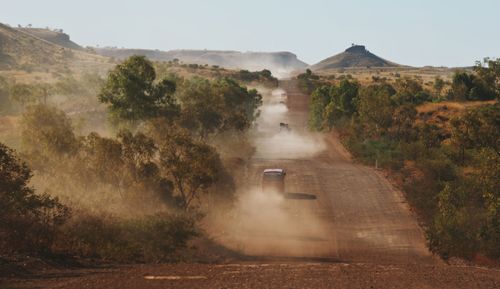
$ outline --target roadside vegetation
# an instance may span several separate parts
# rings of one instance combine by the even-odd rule
[[[186,254],[191,239],[204,235],[198,225],[203,216],[219,208],[231,205],[238,175],[234,173],[250,156],[252,149],[245,136],[258,115],[262,99],[258,91],[244,87],[236,80],[226,77],[184,77],[170,72],[158,73],[160,64],[153,63],[141,56],[133,56],[114,67],[104,79],[94,73],[76,79],[69,75],[55,83],[19,84],[0,77],[0,90],[1,116],[15,118],[20,134],[13,136],[9,143],[14,149],[0,142],[0,255],[29,254],[48,256],[56,255],[117,261],[169,261],[182,259]],[[268,72],[246,73],[234,72],[246,81],[265,81],[274,79]],[[79,107],[74,104],[87,104]]]
[[[341,135],[344,143],[356,158],[365,163],[386,169],[405,193],[408,201],[417,212],[426,230],[430,249],[445,258],[456,256],[470,259],[483,256],[496,260],[500,259],[500,110],[498,102],[500,94],[500,59],[475,64],[474,72],[456,72],[449,84],[437,77],[431,89],[426,88],[419,80],[405,77],[392,82],[377,78],[368,84],[360,84],[357,80],[343,79],[327,80],[308,73],[299,76],[299,82],[308,89],[314,85],[310,100],[310,127],[314,130],[325,130],[336,129]]]
[[[315,88],[320,86],[324,84],[326,84],[326,82],[320,80],[320,76],[317,75],[313,73],[310,69],[306,69],[306,72],[298,75],[297,77],[299,88],[305,93],[310,94]]]

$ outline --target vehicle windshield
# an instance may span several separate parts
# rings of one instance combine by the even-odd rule
[[[265,173],[263,177],[264,180],[269,181],[282,181],[283,179],[283,175],[280,173]]]

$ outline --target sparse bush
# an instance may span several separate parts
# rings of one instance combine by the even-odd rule
[[[42,171],[50,167],[52,161],[58,162],[59,156],[70,155],[76,152],[78,144],[72,128],[71,122],[64,112],[52,107],[44,105],[36,105],[28,107],[23,115],[22,122],[22,143],[24,151],[28,158],[32,166],[36,169]]]
[[[326,85],[327,84],[321,81],[319,76],[313,73],[310,69],[306,69],[306,72],[301,74],[297,75],[299,89],[300,89],[305,93],[309,94],[313,92],[314,90],[322,85]]]
[[[93,258],[125,262],[136,261],[144,262],[177,261],[182,257],[182,252],[187,246],[189,240],[199,235],[195,225],[195,219],[186,215],[176,215],[163,213],[137,218],[129,219],[91,215],[81,215],[74,218],[65,225],[64,230],[59,237],[59,242],[55,244],[56,250],[66,254],[75,254],[82,257]]]
[[[447,184],[437,196],[438,210],[433,222],[428,229],[429,243],[431,250],[438,253],[446,259],[451,256],[472,257],[478,246],[475,236],[477,234],[477,230],[471,222],[472,217],[464,207],[463,203],[467,197],[463,193]]]
[[[500,133],[498,129],[498,120],[500,116],[500,105],[497,103],[493,105],[489,105],[468,111],[462,116],[451,119],[450,122],[452,129],[452,135],[451,139],[456,145],[459,151],[462,164],[465,162],[465,154],[467,149],[481,148],[483,147],[495,149],[499,154],[500,140]]]
[[[442,92],[445,86],[445,83],[443,79],[439,77],[436,77],[433,83],[433,88],[435,92],[435,99],[437,100],[441,100],[442,98]]]
[[[12,105],[10,97],[10,90],[9,85],[6,79],[5,78],[0,76],[0,115],[4,114],[12,110]]]
[[[394,112],[392,117],[393,129],[393,134],[397,140],[402,141],[408,142],[416,138],[416,134],[414,128],[413,128],[417,113],[416,109],[411,105],[404,105],[397,108]]]
[[[107,103],[118,124],[127,126],[134,123],[134,132],[122,130],[113,135],[104,137],[95,132],[76,135],[71,121],[64,111],[45,104],[47,96],[43,96],[44,85],[19,85],[17,95],[26,107],[21,122],[22,156],[36,173],[31,181],[31,171],[7,149],[0,145],[0,254],[38,252],[121,261],[144,261],[149,262],[178,260],[186,249],[187,241],[199,234],[196,224],[203,209],[211,209],[203,195],[210,195],[210,202],[231,201],[234,191],[234,181],[215,148],[209,145],[218,134],[243,137],[258,115],[262,99],[256,90],[250,90],[231,79],[204,80],[200,79],[185,80],[177,77],[169,77],[158,81],[152,63],[141,57],[132,57],[116,67],[104,82],[97,74],[87,74],[78,79],[68,75],[50,88],[55,100],[74,95],[99,95],[101,101]],[[260,80],[273,78],[269,70],[256,72]],[[28,182],[47,194],[37,195]],[[69,219],[69,206],[74,213]],[[188,215],[184,211],[192,212],[195,217]],[[253,151],[245,146],[245,152]],[[48,195],[59,197],[60,201]]]
[[[394,101],[400,105],[405,104],[420,104],[427,101],[431,100],[430,92],[424,90],[420,82],[409,78],[404,78],[402,79],[397,79],[395,85],[397,92],[393,97]]]
[[[484,219],[481,225],[479,237],[481,249],[484,253],[495,258],[500,258],[500,249],[498,245],[500,242],[500,161],[500,155],[492,149],[482,149],[476,154],[477,172],[471,175],[471,182],[473,183],[472,190],[480,199],[482,204],[484,215]]]
[[[34,90],[32,86],[27,84],[21,84],[14,84],[10,89],[10,94],[11,100],[17,103],[22,107],[26,106],[27,105],[36,101],[36,99],[34,95]]]

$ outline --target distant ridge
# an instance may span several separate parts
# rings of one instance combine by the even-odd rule
[[[275,73],[297,70],[301,70],[307,67],[307,64],[298,59],[296,55],[290,52],[246,52],[232,51],[210,50],[174,50],[166,51],[142,49],[98,48],[93,48],[96,53],[103,56],[112,57],[119,59],[125,58],[135,54],[143,55],[153,60],[162,61],[171,61],[175,59],[185,63],[215,65],[228,68],[254,70],[270,69]]]
[[[276,52],[245,52],[226,50],[174,50],[166,51],[147,49],[135,49],[108,47],[103,48],[97,47],[83,47],[72,41],[69,35],[57,29],[22,27],[12,27],[1,24],[0,31],[3,35],[4,41],[0,41],[0,67],[11,67],[25,63],[35,64],[39,63],[50,64],[60,63],[65,58],[60,55],[63,50],[55,51],[61,48],[70,49],[65,53],[71,55],[70,51],[88,53],[97,57],[111,57],[121,60],[133,55],[143,55],[152,60],[159,61],[172,61],[176,59],[186,64],[216,65],[222,67],[233,69],[244,69],[253,71],[267,69],[271,70],[275,76],[283,76],[293,71],[304,69],[309,65],[297,58],[295,54],[286,51]],[[15,47],[19,47],[23,57],[15,54]],[[31,42],[37,44],[30,47]]]
[[[384,59],[370,52],[362,45],[354,45],[354,43],[351,47],[347,48],[344,52],[325,59],[311,66],[311,70],[322,70],[342,68],[357,67],[397,67],[402,66],[395,63]]]
[[[83,50],[83,47],[70,40],[70,36],[67,34],[57,30],[51,30],[47,28],[36,28],[20,27],[15,29],[32,35],[39,38],[50,42],[58,45],[64,47],[77,50]]]
[[[50,66],[59,65],[64,66],[69,64],[81,67],[100,67],[104,63],[109,63],[109,59],[98,55],[87,53],[79,49],[73,49],[65,47],[48,40],[38,37],[24,29],[14,28],[0,23],[0,69],[28,69],[43,70]]]

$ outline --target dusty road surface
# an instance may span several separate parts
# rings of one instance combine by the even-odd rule
[[[310,133],[307,129],[307,97],[297,89],[293,81],[281,81],[281,90],[276,90],[266,97],[258,125],[259,131],[255,137],[256,153],[248,172],[249,183],[254,185],[240,200],[241,214],[234,226],[227,231],[233,235],[222,237],[220,241],[229,247],[242,250],[248,255],[261,256],[312,258],[345,262],[410,263],[431,264],[436,261],[427,249],[423,233],[400,193],[392,188],[382,175],[370,168],[353,163],[336,137]],[[278,199],[267,192],[262,192],[258,186],[264,168],[283,168],[287,171],[286,182],[286,192],[293,194],[306,194],[316,196],[315,200]],[[288,124],[290,131],[279,129],[280,122]]]
[[[354,163],[334,135],[313,134],[307,131],[307,96],[300,93],[293,81],[282,81],[279,89],[266,94],[265,101],[254,138],[257,151],[247,171],[248,185],[240,193],[234,214],[220,222],[215,231],[208,231],[216,242],[253,258],[249,260],[233,260],[216,264],[172,264],[124,266],[101,269],[56,270],[39,273],[29,278],[0,280],[0,288],[236,288],[500,288],[500,273],[499,269],[447,265],[428,252],[423,233],[400,193],[391,186],[376,170]],[[279,195],[260,191],[261,170],[274,167],[287,169],[286,190],[289,196],[314,196],[315,199],[284,199]],[[288,123],[291,131],[280,130],[279,122]]]

